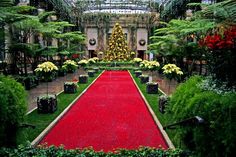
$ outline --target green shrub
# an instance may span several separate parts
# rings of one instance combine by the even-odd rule
[[[34,148],[30,146],[20,146],[19,148],[15,149],[8,149],[4,148],[0,149],[0,155],[6,157],[15,157],[22,156],[20,157],[37,156],[45,156],[58,157],[56,156],[65,157],[75,157],[73,156],[82,157],[127,157],[125,156],[132,157],[158,157],[156,156],[165,157],[185,157],[189,156],[188,153],[178,149],[174,150],[166,150],[143,147],[138,148],[140,149],[132,150],[128,150],[122,149],[118,150],[115,152],[111,152],[105,153],[101,151],[102,152],[97,152],[92,149],[93,148],[86,149],[80,150],[82,149],[66,150],[62,147],[59,147],[51,146],[48,148],[38,147]]]
[[[18,129],[21,122],[23,121],[25,113],[27,108],[26,93],[23,86],[19,83],[14,80],[14,79],[0,75],[0,127],[0,146],[15,146],[16,144],[16,135],[17,129]]]
[[[170,118],[169,121],[170,123],[175,122],[181,121],[181,120],[195,116],[200,116],[205,120],[205,124],[201,126],[196,125],[194,126],[186,126],[178,127],[175,136],[179,138],[180,137],[182,141],[188,149],[196,152],[196,156],[215,156],[213,157],[222,156],[231,156],[236,153],[236,134],[235,136],[236,128],[235,118],[236,112],[236,92],[232,93],[218,94],[214,91],[204,90],[200,88],[199,84],[202,82],[203,78],[198,76],[194,76],[184,83],[179,86],[176,91],[172,96],[167,110]]]

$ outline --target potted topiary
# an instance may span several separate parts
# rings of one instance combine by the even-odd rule
[[[52,62],[51,62],[48,61],[41,64],[39,64],[35,70],[36,73],[42,76],[43,76],[47,83],[47,94],[39,97],[37,98],[37,102],[38,112],[41,113],[54,113],[57,108],[57,101],[56,96],[48,94],[48,81],[52,76],[58,69]]]
[[[88,82],[88,75],[80,75],[79,78],[79,83],[84,84]]]
[[[66,60],[63,64],[62,68],[63,67],[66,68],[68,73],[74,73],[78,66],[76,62],[72,60]]]
[[[64,93],[76,93],[77,89],[77,83],[73,82],[65,82],[64,85]]]
[[[140,62],[139,67],[144,71],[148,70],[148,65],[149,61],[147,60],[142,60],[144,61]]]
[[[135,76],[138,77],[141,75],[142,75],[142,71],[138,70],[139,71],[135,71]]]
[[[44,96],[37,97],[37,109],[38,113],[54,113],[57,109],[57,99],[56,95],[52,95],[46,94],[48,95],[42,95]]]
[[[82,61],[81,59],[78,63],[78,64],[81,68],[85,69],[86,65],[87,67],[88,61],[84,59]]]
[[[94,75],[95,71],[93,70],[88,70],[87,72],[89,77],[94,77]]]
[[[89,58],[91,59],[88,59],[88,64],[91,65],[95,64],[96,62],[97,61],[93,58]]]
[[[171,81],[174,79],[179,79],[183,73],[179,67],[178,67],[174,64],[167,64],[161,69],[163,70],[163,74],[168,78],[169,82],[168,85],[169,83],[168,94],[170,91]]]
[[[147,75],[143,75],[143,74],[139,76],[141,84],[147,83],[149,80],[149,76]]]
[[[145,84],[147,85],[146,88],[146,92],[149,94],[157,94],[158,92],[158,83],[154,82],[149,82]]]

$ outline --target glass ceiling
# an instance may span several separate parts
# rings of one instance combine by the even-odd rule
[[[86,3],[87,7],[85,8],[84,9],[84,13],[101,13],[99,12],[106,13],[127,14],[137,14],[150,13],[150,4],[154,2],[160,2],[164,0],[64,0],[68,5],[75,6],[76,2],[78,1],[81,3]]]

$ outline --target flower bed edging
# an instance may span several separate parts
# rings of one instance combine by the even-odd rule
[[[141,91],[139,87],[135,81],[133,77],[130,72],[131,71],[128,71],[133,81],[139,92],[147,107],[154,121],[162,134],[169,148],[174,149],[175,149],[175,148],[172,142],[166,132],[163,128],[162,124],[160,122],[156,116],[154,112],[146,99]]]

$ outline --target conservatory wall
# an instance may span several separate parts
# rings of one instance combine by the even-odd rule
[[[105,26],[99,27],[91,22],[89,25],[85,26],[85,32],[87,39],[86,43],[87,45],[87,56],[90,56],[88,51],[106,51],[109,40],[110,37],[112,33],[112,29],[116,22],[120,23],[123,29],[124,34],[128,44],[129,49],[132,51],[144,51],[144,53],[147,49],[148,37],[148,29],[141,23],[132,27],[132,23],[127,23],[127,20],[126,22],[117,20],[118,21],[114,21],[110,22],[110,27],[108,30]]]

